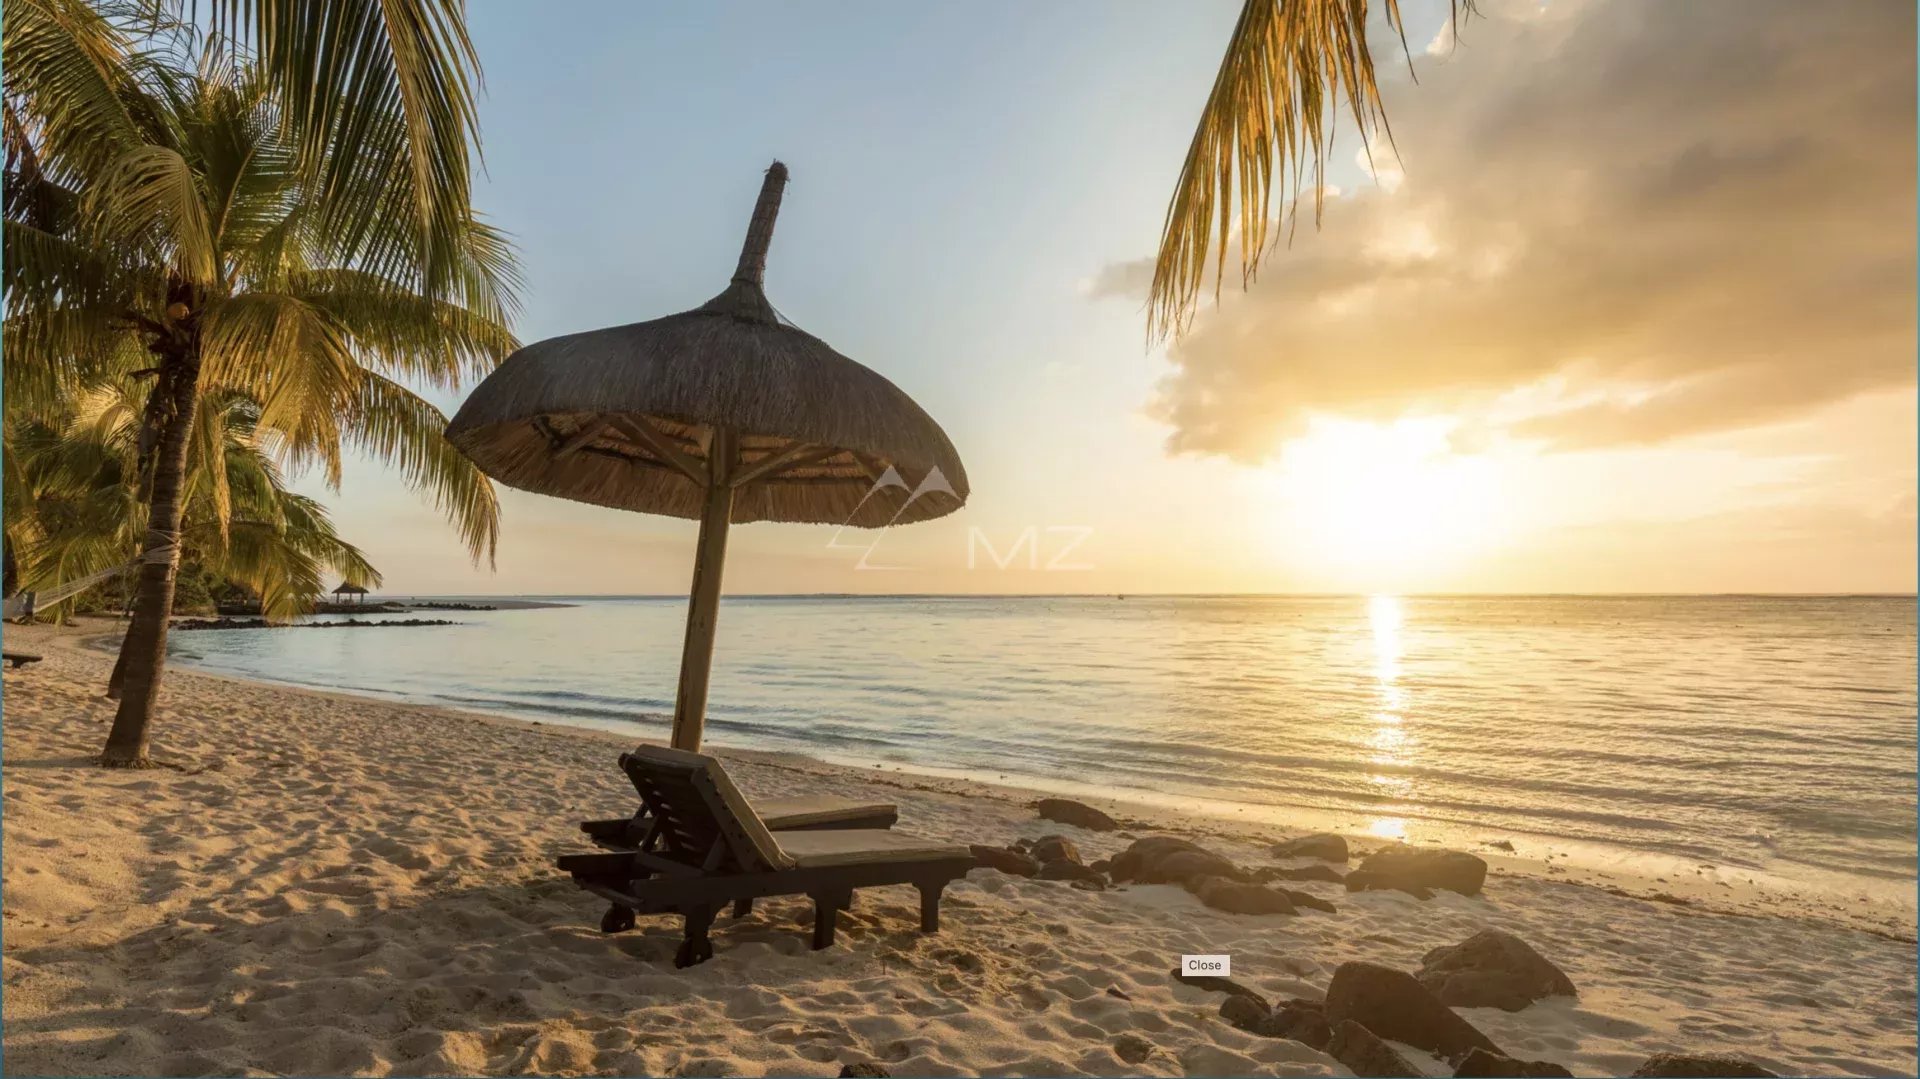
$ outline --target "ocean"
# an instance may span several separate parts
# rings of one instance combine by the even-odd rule
[[[1845,901],[1913,909],[1916,871],[1916,608],[1912,597],[738,597],[722,603],[707,731],[710,745],[797,752],[828,760],[1116,797],[1293,828],[1322,827],[1386,837],[1496,843],[1655,878],[1706,871]],[[573,603],[569,607],[438,613],[460,625],[382,630],[235,630],[173,634],[174,661],[214,671],[666,739],[681,645],[684,599],[527,597]]]

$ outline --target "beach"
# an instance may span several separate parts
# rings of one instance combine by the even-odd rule
[[[12,1074],[477,1074],[834,1075],[843,1064],[876,1061],[898,1075],[1345,1074],[1339,1063],[1297,1041],[1246,1034],[1220,1019],[1221,994],[1174,983],[1168,973],[1183,953],[1231,953],[1234,979],[1271,997],[1318,996],[1338,964],[1356,958],[1412,970],[1426,951],[1495,926],[1520,936],[1565,970],[1580,992],[1511,1012],[1475,1007],[1460,1012],[1514,1057],[1557,1061],[1579,1074],[1624,1074],[1656,1050],[1733,1050],[1780,1074],[1905,1074],[1915,1069],[1912,943],[1811,919],[1728,915],[1495,867],[1481,897],[1345,891],[1335,884],[1296,885],[1334,902],[1339,912],[1257,917],[1212,911],[1173,884],[1095,892],[978,869],[948,890],[941,933],[920,937],[911,889],[865,891],[829,951],[807,950],[805,899],[770,900],[744,921],[718,923],[713,961],[676,971],[677,919],[642,918],[638,930],[608,938],[595,928],[603,905],[552,867],[556,854],[584,849],[576,821],[628,812],[634,797],[612,762],[626,740],[607,734],[171,671],[156,731],[156,770],[104,771],[90,765],[112,713],[100,694],[111,656],[88,644],[102,624],[8,629],[9,646],[44,653],[44,662],[5,674],[5,1055]],[[1054,833],[1072,836],[1089,858],[1111,856],[1127,839],[1038,820],[1026,791],[836,767],[789,755],[722,753],[730,774],[754,798],[820,790],[899,803],[902,829],[956,842],[997,844]],[[1162,815],[1155,823],[1247,864],[1267,861],[1262,841]],[[1138,1064],[1115,1054],[1129,1034],[1153,1045]],[[1401,1047],[1428,1074],[1451,1074],[1442,1062]]]

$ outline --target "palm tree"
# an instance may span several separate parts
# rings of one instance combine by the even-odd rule
[[[1369,0],[1245,0],[1168,206],[1148,300],[1148,333],[1153,340],[1184,330],[1211,270],[1217,293],[1231,239],[1238,238],[1242,287],[1251,282],[1269,243],[1271,195],[1278,180],[1289,203],[1296,206],[1302,186],[1311,181],[1316,222],[1321,208],[1322,170],[1331,145],[1342,95],[1369,153],[1372,133],[1391,135],[1379,94],[1368,36]],[[1397,0],[1384,0],[1384,24],[1405,51],[1404,25]],[[1474,14],[1474,0],[1450,0],[1452,25]]]
[[[218,579],[241,585],[260,597],[264,616],[277,620],[308,612],[321,594],[328,575],[371,588],[381,578],[359,549],[339,538],[324,508],[312,499],[289,492],[259,430],[256,403],[235,393],[209,394],[196,411],[191,444],[198,448],[185,481],[181,547],[193,563]],[[138,439],[142,407],[137,395],[125,384],[104,386],[83,398],[58,422],[22,417],[8,422],[4,539],[18,559],[23,586],[36,590],[91,575],[124,563],[145,529],[145,510],[139,496]],[[38,612],[61,618],[68,603]]]
[[[453,520],[475,560],[493,557],[498,507],[490,484],[441,438],[445,417],[403,383],[417,380],[448,388],[487,370],[516,345],[506,325],[517,280],[508,243],[465,205],[465,150],[471,129],[464,30],[442,2],[398,0],[256,7],[220,0],[215,13],[258,39],[257,56],[216,34],[203,45],[193,28],[67,0],[5,0],[7,193],[5,261],[8,407],[40,408],[75,385],[115,375],[151,380],[139,427],[137,463],[147,508],[137,600],[123,649],[126,685],[102,762],[141,765],[165,659],[166,626],[179,559],[197,407],[204,394],[231,393],[256,403],[258,433],[289,468],[318,465],[337,487],[344,446],[385,458]],[[417,117],[419,99],[453,101],[450,112]],[[461,46],[422,50],[421,32]],[[390,50],[360,49],[386,29]],[[443,144],[450,121],[461,152]],[[361,21],[334,25],[350,9]]]

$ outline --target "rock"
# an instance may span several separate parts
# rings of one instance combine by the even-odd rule
[[[1283,1003],[1273,1012],[1270,1024],[1280,1036],[1301,1042],[1317,1050],[1326,1051],[1333,1032],[1320,1002],[1295,999]]]
[[[1230,994],[1221,1004],[1218,1014],[1229,1024],[1251,1033],[1267,1034],[1262,1027],[1271,1017],[1271,1012],[1262,1001],[1247,995]]]
[[[1076,845],[1070,839],[1057,835],[1046,835],[1035,841],[1027,852],[1040,863],[1062,860],[1080,864],[1082,860]]]
[[[1456,945],[1433,949],[1426,954],[1416,978],[1450,1007],[1494,1007],[1517,1012],[1535,1001],[1552,996],[1577,996],[1576,988],[1565,973],[1522,940],[1498,929],[1487,929]]]
[[[1111,864],[1109,860],[1105,859],[1099,859],[1089,864],[1089,868],[1104,874],[1109,871]]]
[[[995,869],[1006,874],[1030,877],[1036,875],[1040,867],[1035,859],[1016,850],[971,844],[970,849],[978,866]]]
[[[1105,877],[1096,871],[1077,862],[1064,860],[1053,860],[1045,863],[1038,870],[1037,879],[1059,881],[1065,881],[1096,886],[1097,890],[1104,890],[1106,883]]]
[[[1573,1073],[1561,1065],[1546,1061],[1522,1061],[1476,1048],[1469,1051],[1454,1072],[1455,1079],[1571,1079]]]
[[[1505,840],[1500,840],[1488,844],[1489,848],[1497,849],[1511,853],[1516,849],[1511,841]]]
[[[1273,867],[1262,867],[1254,871],[1252,878],[1263,883],[1278,880],[1297,882],[1315,882],[1340,883],[1345,880],[1346,875],[1326,865],[1316,864],[1297,868]]]
[[[1424,1079],[1423,1074],[1383,1041],[1359,1023],[1347,1019],[1335,1025],[1325,1051],[1362,1079]]]
[[[1187,840],[1165,836],[1152,836],[1137,840],[1110,861],[1108,871],[1115,881],[1131,880],[1146,883],[1182,883],[1199,876],[1215,876],[1244,881],[1249,875],[1227,859]]]
[[[1232,995],[1248,997],[1257,1004],[1262,1011],[1271,1011],[1271,1006],[1265,997],[1256,991],[1224,977],[1204,975],[1189,976],[1176,968],[1170,973],[1174,980],[1182,984],[1206,990],[1228,993]]]
[[[1106,814],[1083,803],[1068,799],[1048,798],[1039,800],[1035,805],[1041,818],[1101,832],[1112,831],[1119,827],[1119,823]]]
[[[1306,892],[1289,889],[1277,889],[1288,897],[1296,908],[1305,908],[1330,913],[1337,913],[1338,909],[1332,902],[1325,900]]]
[[[1220,1014],[1224,1020],[1239,1029],[1258,1036],[1296,1040],[1324,1052],[1331,1036],[1331,1030],[1319,1002],[1296,999],[1290,1000],[1270,1010],[1260,1001],[1248,996],[1229,996],[1221,1005]]]
[[[1632,1077],[1651,1079],[1768,1079],[1776,1074],[1737,1056],[1717,1053],[1658,1053],[1650,1057],[1631,1073]]]
[[[1123,1000],[1129,1001],[1132,999],[1129,994],[1117,987],[1109,986],[1105,991],[1105,995]]]
[[[1209,907],[1235,914],[1295,914],[1294,904],[1285,893],[1256,884],[1239,882],[1216,876],[1195,877],[1187,882],[1187,888]]]
[[[1140,880],[1147,866],[1170,854],[1181,851],[1196,851],[1205,849],[1186,840],[1168,836],[1151,836],[1133,841],[1126,849],[1111,859],[1108,872],[1116,880]]]
[[[1128,1064],[1140,1064],[1157,1050],[1152,1042],[1132,1033],[1123,1033],[1113,1041],[1113,1051],[1118,1058]]]
[[[1415,848],[1401,844],[1382,849],[1367,857],[1357,869],[1347,875],[1345,883],[1349,891],[1392,889],[1418,895],[1428,889],[1445,889],[1471,896],[1480,894],[1487,871],[1487,864],[1476,856],[1459,851]]]
[[[890,1072],[882,1065],[871,1062],[861,1062],[843,1065],[839,1073],[840,1079],[883,1079],[890,1076]]]
[[[1485,1034],[1451,1010],[1409,973],[1371,963],[1347,962],[1335,970],[1326,995],[1325,1008],[1327,1019],[1336,1029],[1347,1020],[1358,1022],[1379,1036],[1427,1050],[1450,1060],[1461,1059],[1470,1048],[1479,1048],[1498,1053],[1498,1049]]]
[[[1277,858],[1313,858],[1326,861],[1346,863],[1349,859],[1349,848],[1344,837],[1326,833],[1321,833],[1275,843],[1270,849],[1271,856]]]
[[[1204,849],[1174,851],[1148,863],[1137,878],[1144,883],[1185,883],[1197,878],[1210,876],[1238,880],[1245,879],[1240,868],[1224,858]]]

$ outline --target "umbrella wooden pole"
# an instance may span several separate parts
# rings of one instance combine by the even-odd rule
[[[729,480],[735,455],[736,435],[731,429],[716,426],[708,451],[708,477],[698,539],[671,738],[672,748],[698,752],[702,740],[718,608],[733,494]]]

